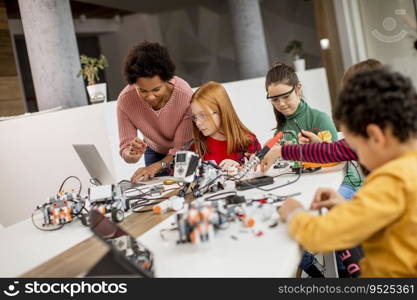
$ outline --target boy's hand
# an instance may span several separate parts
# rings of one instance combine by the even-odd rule
[[[298,140],[300,144],[317,143],[321,143],[322,141],[317,135],[312,132],[303,130],[301,130],[301,131],[298,135]]]
[[[278,209],[278,214],[279,212],[280,217],[283,221],[287,221],[287,219],[290,213],[294,211],[295,209],[299,208],[303,208],[303,207],[298,201],[293,198],[287,198],[283,203]]]
[[[324,207],[325,208],[330,209],[335,206],[344,202],[345,202],[345,199],[338,193],[335,190],[327,188],[321,188],[317,190],[312,203],[311,205],[311,209],[317,210]]]
[[[282,147],[278,144],[275,144],[264,157],[261,161],[260,164],[261,170],[262,172],[266,172],[281,155],[281,151]]]

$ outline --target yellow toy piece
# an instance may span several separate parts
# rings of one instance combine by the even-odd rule
[[[302,162],[302,164],[305,169],[314,168],[322,167],[323,168],[328,167],[332,167],[337,165],[341,163],[340,162],[326,163],[318,163],[306,162]]]
[[[171,185],[177,183],[177,181],[169,179],[168,180],[164,180],[163,183],[165,185]]]
[[[330,143],[332,142],[332,135],[330,131],[326,130],[327,131],[320,131],[317,135],[323,142]]]

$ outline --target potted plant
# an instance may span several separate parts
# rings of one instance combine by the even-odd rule
[[[302,42],[297,40],[294,40],[289,43],[285,49],[285,53],[291,54],[293,58],[294,67],[296,72],[303,71],[305,70],[305,59],[301,58],[301,57],[303,53],[303,46]]]
[[[102,55],[98,58],[89,57],[85,55],[80,56],[81,69],[76,77],[82,76],[88,82],[87,89],[92,104],[103,102],[107,100],[107,88],[106,83],[102,83],[96,84],[99,80],[99,70],[103,70],[105,67],[109,67],[107,61],[104,55]]]

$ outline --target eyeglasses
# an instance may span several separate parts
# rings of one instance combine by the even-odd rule
[[[193,116],[191,118],[194,123],[196,123],[198,121],[205,122],[207,119],[207,114],[205,112],[201,112],[195,115],[191,115]],[[209,114],[216,114],[218,113],[214,111]]]
[[[294,85],[290,91],[278,95],[270,96],[267,93],[266,99],[270,101],[272,103],[276,103],[280,101],[284,101],[287,102],[291,99],[288,96],[295,90],[296,86]]]

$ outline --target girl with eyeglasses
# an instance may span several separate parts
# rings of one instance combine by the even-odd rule
[[[305,138],[311,134],[321,138],[323,142],[331,143],[338,140],[337,130],[331,118],[325,113],[309,106],[307,102],[302,97],[302,86],[293,68],[283,63],[277,63],[267,72],[266,81],[267,99],[271,102],[277,122],[276,131],[292,131],[295,135],[288,134],[284,135],[284,140],[289,140],[294,144]],[[344,180],[339,190],[346,199],[350,199],[360,186],[362,182],[359,175],[349,166]],[[312,277],[324,277],[316,266],[314,256],[310,253],[306,252],[299,267]]]
[[[276,131],[291,131],[297,134],[302,130],[311,131],[317,134],[322,132],[321,136],[326,136],[326,141],[330,142],[337,140],[337,131],[335,126],[330,117],[325,113],[311,107],[308,104],[302,97],[302,86],[293,68],[283,63],[276,63],[268,72],[266,78],[267,99],[272,104],[277,124]],[[288,140],[292,140],[291,134],[283,137]]]
[[[234,109],[227,92],[221,84],[212,81],[203,85],[198,89],[194,93],[191,100],[191,106],[193,125],[193,135],[194,143],[191,148],[204,160],[214,160],[224,170],[238,166],[244,162],[245,157],[260,150],[261,147],[255,135],[241,122]]]
[[[268,72],[266,79],[267,99],[272,103],[277,123],[276,131],[292,131],[297,135],[293,137],[289,134],[283,136],[292,141],[292,144],[302,143],[312,135],[323,142],[330,143],[338,140],[337,132],[334,124],[330,117],[325,113],[310,107],[302,97],[301,91],[302,87],[293,68],[282,63],[276,63]],[[345,199],[350,199],[360,187],[362,183],[362,179],[358,173],[352,166],[348,166],[346,175],[340,187],[339,192],[343,195]]]

